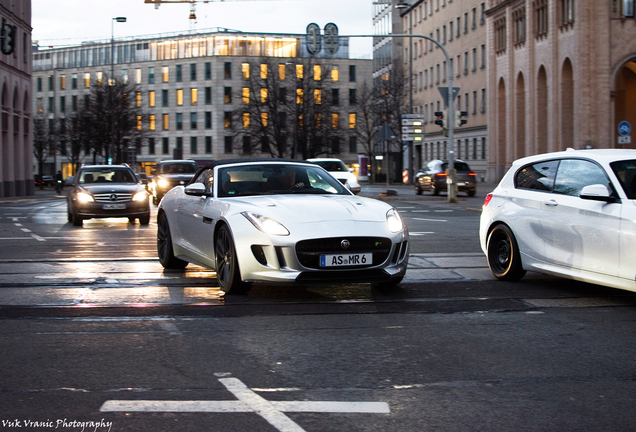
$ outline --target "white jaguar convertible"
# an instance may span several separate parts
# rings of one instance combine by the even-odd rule
[[[175,187],[167,193],[159,205],[157,217],[158,228],[157,243],[160,262],[166,268],[184,268],[189,262],[215,270],[219,287],[226,293],[246,293],[254,283],[282,284],[339,283],[371,283],[381,286],[394,286],[402,281],[407,267],[409,244],[408,230],[396,209],[383,202],[353,195],[348,189],[321,167],[310,163],[274,159],[240,160],[220,160],[199,170],[188,185]]]

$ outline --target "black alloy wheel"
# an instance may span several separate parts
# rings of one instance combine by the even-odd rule
[[[228,294],[244,294],[249,291],[250,285],[241,281],[240,274],[236,252],[232,235],[227,225],[222,225],[218,230],[215,241],[215,265],[217,276],[217,281],[221,290]]]
[[[487,253],[488,263],[492,273],[498,280],[515,281],[521,279],[526,273],[522,266],[519,250],[516,240],[511,230],[505,225],[501,224],[494,227],[488,238],[487,247]]]
[[[166,214],[162,212],[158,217],[157,244],[157,248],[159,260],[162,266],[167,269],[184,269],[189,263],[175,257],[174,253],[169,225]]]

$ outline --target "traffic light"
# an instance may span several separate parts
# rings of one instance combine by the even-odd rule
[[[437,125],[442,126],[443,130],[448,128],[448,114],[447,110],[443,110],[445,111],[436,111],[434,114],[436,118],[435,123]]]
[[[455,121],[455,127],[460,127],[467,123],[467,120],[461,118],[463,117],[467,117],[468,113],[469,112],[465,111],[456,110],[454,119]]]
[[[8,55],[12,54],[14,52],[15,44],[15,38],[16,26],[8,24],[4,24],[0,31],[1,44],[0,45],[0,50],[3,54]]]

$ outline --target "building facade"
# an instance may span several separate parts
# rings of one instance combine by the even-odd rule
[[[95,82],[106,84],[112,68],[115,79],[131,82],[137,85],[136,103],[147,113],[142,127],[149,129],[149,137],[138,143],[132,143],[138,168],[148,173],[157,161],[175,156],[205,162],[211,160],[243,156],[238,145],[233,145],[232,139],[235,134],[230,128],[227,116],[240,109],[250,65],[262,59],[276,59],[279,68],[295,74],[296,64],[309,57],[319,58],[329,66],[334,86],[340,87],[340,94],[355,94],[355,89],[364,82],[370,82],[372,77],[372,60],[348,59],[348,38],[340,38],[338,52],[330,55],[323,50],[310,57],[304,37],[298,36],[232,32],[222,29],[214,29],[192,34],[174,34],[160,37],[146,36],[110,41],[85,42],[80,46],[33,51],[34,110],[49,119],[64,118],[81,109],[83,98]],[[355,111],[355,98],[340,103],[338,114],[343,120],[338,123],[346,135],[354,125],[347,121]],[[49,158],[44,169],[51,173],[60,168],[65,176],[72,175],[72,168],[64,156]],[[333,155],[352,165],[358,163],[358,148],[348,139],[349,146],[341,148],[342,154]]]
[[[12,42],[0,40],[3,49],[0,54],[0,197],[7,197],[33,195],[34,185],[32,165],[33,161],[31,127],[32,98],[31,61],[31,2],[23,0],[0,0],[0,26],[5,27],[5,34],[9,25],[12,29]],[[13,46],[11,50],[7,49],[9,45]],[[9,55],[4,53],[10,51]]]
[[[435,124],[435,113],[445,110],[447,102],[440,92],[439,87],[448,87],[448,73],[453,72],[453,87],[458,88],[454,109],[466,112],[467,124],[454,129],[454,158],[466,161],[482,182],[486,180],[488,155],[487,50],[486,2],[482,0],[419,0],[402,9],[401,16],[404,33],[413,34],[412,40],[404,43],[402,61],[408,84],[408,95],[413,112],[424,115],[424,140],[414,145],[414,165],[416,170],[425,166],[428,161],[447,158],[449,149],[448,141],[441,127]],[[448,60],[442,50],[435,43],[416,35],[423,35],[436,40],[443,45],[449,56]]]
[[[492,104],[488,112],[489,148],[488,175],[491,180],[499,180],[515,159],[529,155],[573,148],[636,148],[629,134],[622,138],[617,126],[624,121],[636,126],[636,24],[633,0],[489,0],[487,13],[488,31],[488,97]]]

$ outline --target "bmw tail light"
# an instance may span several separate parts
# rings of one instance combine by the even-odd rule
[[[484,209],[489,203],[493,197],[493,194],[491,193],[489,193],[485,198],[483,206]]]

